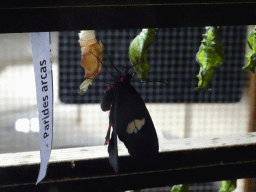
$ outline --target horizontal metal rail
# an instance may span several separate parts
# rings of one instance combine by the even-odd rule
[[[147,162],[142,162],[135,160],[128,155],[127,151],[123,145],[119,145],[119,155],[120,173],[116,174],[109,164],[108,159],[107,146],[85,147],[53,150],[51,155],[46,178],[36,186],[35,185],[39,169],[40,156],[39,151],[29,152],[0,154],[0,190],[15,188],[20,190],[37,191],[43,190],[53,185],[58,186],[58,188],[69,191],[77,189],[85,189],[89,191],[105,190],[112,191],[169,186],[181,183],[190,183],[207,182],[228,179],[249,178],[256,177],[256,133],[249,133],[245,134],[216,137],[192,138],[169,140],[160,142],[160,153],[157,159]]]
[[[246,2],[242,1],[238,3],[231,1],[208,1],[199,3],[188,1],[178,1],[170,3],[165,3],[168,1],[144,1],[142,0],[135,3],[129,3],[132,1],[121,1],[117,4],[111,4],[101,1],[94,3],[75,1],[72,3],[65,1],[61,3],[54,3],[22,4],[8,4],[0,8],[0,33],[34,32],[45,31],[58,31],[100,29],[117,29],[140,28],[157,28],[180,27],[216,26],[227,25],[244,25],[255,24],[255,19],[256,15],[255,8],[256,2],[252,1]]]

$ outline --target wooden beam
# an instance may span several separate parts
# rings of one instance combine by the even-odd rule
[[[127,154],[127,151],[123,145],[119,145],[119,153],[120,173],[115,174],[108,161],[107,146],[88,147],[53,150],[51,156],[46,178],[39,184],[35,186],[36,179],[39,169],[39,151],[33,152],[9,153],[0,155],[0,188],[14,188],[18,190],[26,190],[30,191],[49,188],[51,185],[55,185],[62,189],[75,188],[91,190],[98,190],[107,189],[111,191],[168,186],[181,183],[188,183],[207,182],[227,179],[250,178],[256,176],[256,153],[250,152],[256,150],[256,133],[247,133],[247,134],[218,137],[196,138],[191,138],[171,140],[160,142],[160,153],[157,159],[147,162],[136,161]]]

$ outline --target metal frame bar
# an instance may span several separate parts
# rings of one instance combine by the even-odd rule
[[[45,31],[56,31],[96,29],[110,29],[145,28],[186,27],[225,25],[247,25],[255,23],[255,1],[240,2],[224,1],[201,2],[201,3],[185,1],[169,3],[165,1],[153,2],[142,0],[132,4],[127,1],[121,1],[117,4],[109,4],[100,1],[95,4],[89,3],[81,3],[79,0],[72,3],[64,1],[63,3],[53,4],[34,4],[14,5],[8,4],[0,9],[0,33],[34,32]]]
[[[158,159],[151,162],[142,162],[136,161],[129,156],[124,146],[118,146],[119,150],[119,163],[120,171],[117,175],[109,164],[107,150],[107,146],[87,147],[53,150],[51,156],[46,178],[35,187],[36,180],[39,169],[39,161],[40,163],[39,151],[31,152],[0,154],[0,173],[1,177],[0,184],[0,188],[16,188],[20,190],[44,189],[52,185],[56,185],[61,189],[84,189],[96,191],[104,189],[108,189],[109,191],[135,189],[168,186],[181,183],[191,183],[216,181],[226,179],[251,178],[256,176],[256,153],[252,152],[256,150],[256,133],[248,133],[246,134],[217,137],[193,138],[170,140],[160,143],[160,154]]]

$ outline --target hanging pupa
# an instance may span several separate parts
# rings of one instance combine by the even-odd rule
[[[129,55],[130,61],[137,74],[138,78],[142,81],[141,82],[145,83],[148,76],[148,74],[150,70],[150,65],[147,60],[147,57],[148,49],[150,46],[155,40],[155,29],[143,29],[140,34],[136,36],[130,44],[129,49]]]
[[[198,87],[194,90],[201,90],[205,91],[209,89],[209,85],[214,76],[215,73],[217,68],[224,62],[225,58],[224,51],[221,45],[221,40],[219,32],[217,28],[218,27],[209,27],[206,32],[206,33],[202,35],[203,37],[199,50],[196,55],[196,60],[199,64],[200,66],[200,70],[198,75],[197,76],[199,80],[198,85]]]
[[[251,32],[250,32],[248,36],[247,41],[248,44],[250,49],[246,55],[247,60],[248,60],[246,65],[242,68],[244,69],[248,69],[252,72],[255,73],[256,61],[256,26],[254,26],[254,27]]]
[[[103,51],[103,46],[101,42],[98,43],[96,38],[95,35],[95,31],[93,30],[84,30],[86,31],[81,31],[79,34],[79,41],[81,48],[81,66],[84,68],[85,72],[85,76],[86,80],[80,85],[80,94],[84,94],[86,90],[87,90],[89,85],[91,85],[93,80],[100,72],[102,67]]]

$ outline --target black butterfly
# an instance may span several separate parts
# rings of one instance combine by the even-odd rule
[[[108,147],[110,165],[114,168],[115,172],[119,172],[118,158],[117,139],[118,134],[119,139],[123,142],[128,150],[129,154],[137,159],[144,160],[150,159],[156,157],[158,153],[159,149],[158,140],[155,128],[149,113],[143,100],[139,94],[131,84],[131,80],[132,76],[129,74],[116,77],[113,85],[109,86],[105,92],[101,104],[101,108],[104,112],[110,110],[109,121],[109,127],[106,138],[106,144],[110,143]],[[111,127],[113,127],[112,135],[110,140],[110,135]]]

